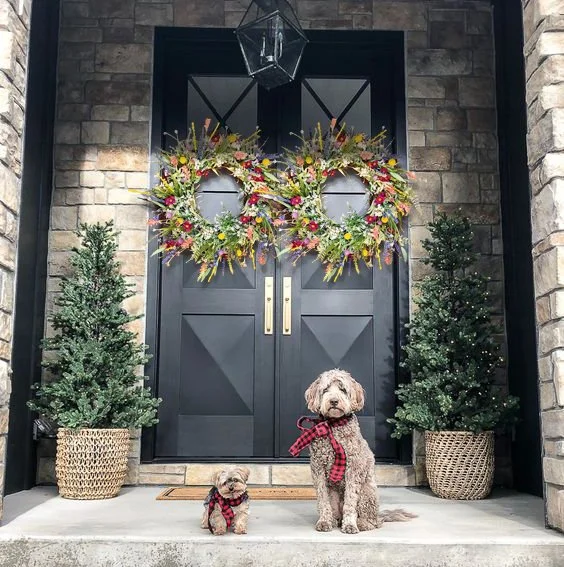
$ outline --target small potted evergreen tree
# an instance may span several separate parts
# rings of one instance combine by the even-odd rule
[[[429,226],[432,239],[422,242],[429,257],[423,261],[435,270],[418,285],[418,294],[414,299],[417,309],[408,325],[408,339],[404,348],[406,356],[403,366],[411,373],[411,382],[400,386],[396,393],[400,402],[394,418],[389,420],[394,426],[393,436],[397,438],[417,430],[425,431],[426,462],[428,479],[433,493],[444,498],[471,500],[485,498],[491,490],[494,470],[494,429],[513,424],[518,407],[518,399],[504,393],[502,388],[495,383],[495,373],[502,363],[499,345],[494,336],[500,331],[491,320],[487,278],[470,269],[478,257],[472,251],[473,236],[469,220],[458,214],[451,216],[439,214]]]
[[[148,360],[145,345],[136,343],[136,334],[126,328],[129,323],[140,317],[127,314],[122,303],[134,294],[122,275],[114,254],[117,249],[116,234],[111,223],[82,225],[77,233],[82,245],[74,249],[69,263],[74,273],[61,281],[61,292],[55,299],[56,311],[50,318],[55,335],[43,340],[44,365],[49,372],[44,383],[34,385],[35,396],[28,404],[30,408],[54,422],[58,427],[57,442],[56,475],[61,496],[73,499],[93,499],[110,498],[117,495],[125,479],[130,441],[130,428],[155,425],[157,408],[160,401],[152,397],[148,389],[143,388],[137,369]]]

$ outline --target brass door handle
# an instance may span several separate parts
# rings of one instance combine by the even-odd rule
[[[274,298],[274,277],[265,277],[265,285],[264,324],[264,335],[273,335],[273,320]]]
[[[292,277],[284,277],[283,280],[283,335],[291,335],[292,303]]]

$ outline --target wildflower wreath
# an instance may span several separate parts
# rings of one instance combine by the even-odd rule
[[[259,131],[246,138],[234,133],[223,132],[217,127],[209,133],[209,120],[207,120],[198,138],[193,123],[186,141],[175,139],[176,144],[172,151],[162,151],[159,182],[143,194],[145,199],[156,205],[157,213],[149,220],[162,244],[155,253],[161,253],[166,264],[182,253],[188,252],[192,260],[201,266],[197,281],[211,281],[221,265],[227,265],[232,274],[234,262],[244,266],[249,258],[256,269],[256,260],[264,265],[268,252],[274,247],[276,226],[284,221],[278,219],[281,199],[273,190],[277,184],[277,178],[273,173],[274,159],[264,154],[258,142]],[[241,209],[239,216],[223,210],[213,221],[202,216],[198,204],[198,193],[202,180],[211,175],[226,172],[234,177],[240,184]]]
[[[353,265],[357,273],[361,262],[371,268],[375,257],[381,268],[381,255],[386,264],[391,264],[394,252],[406,257],[404,236],[402,232],[402,220],[408,214],[412,200],[408,180],[412,175],[400,168],[396,159],[390,155],[385,144],[386,131],[382,131],[374,137],[336,127],[333,120],[329,129],[324,135],[320,124],[310,137],[300,137],[301,143],[295,151],[286,153],[287,168],[283,174],[281,192],[287,202],[290,244],[283,252],[289,253],[295,262],[310,251],[315,251],[319,260],[326,265],[324,281],[337,280],[342,274],[346,264]],[[338,222],[327,215],[322,198],[324,186],[328,179],[338,174],[345,175],[351,172],[358,176],[366,186],[369,202],[367,210],[362,212],[350,211]]]

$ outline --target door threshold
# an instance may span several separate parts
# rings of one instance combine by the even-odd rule
[[[129,475],[132,484],[145,485],[159,485],[210,486],[212,473],[226,465],[221,463],[207,463],[156,463],[139,465],[138,475]],[[252,463],[237,463],[250,469],[249,484],[259,486],[312,486],[309,463],[282,463],[260,464]],[[392,464],[375,464],[376,480],[380,486],[417,486],[427,484],[423,469],[412,465]],[[137,477],[134,483],[132,476]]]

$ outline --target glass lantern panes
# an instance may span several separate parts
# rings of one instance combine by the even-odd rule
[[[287,0],[253,0],[250,5],[236,32],[248,73],[255,78],[257,82],[268,89],[284,84],[294,79],[307,40],[293,9]]]

